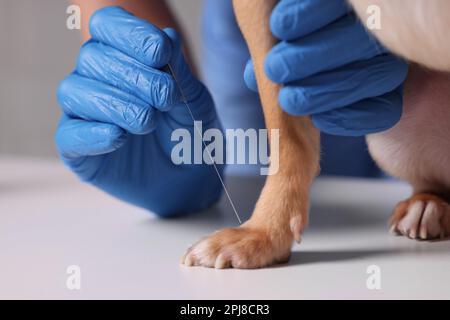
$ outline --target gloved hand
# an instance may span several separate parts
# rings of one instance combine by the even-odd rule
[[[391,127],[400,119],[402,108],[402,84],[406,78],[408,67],[404,61],[392,55],[370,35],[343,0],[281,0],[273,10],[270,21],[270,27],[274,36],[281,40],[268,54],[265,63],[265,72],[268,78],[277,83],[285,85],[280,91],[279,103],[283,110],[293,115],[309,115],[317,128],[324,132],[337,135],[356,136],[382,131]],[[250,60],[245,68],[244,77],[247,87],[257,90],[253,66]]]
[[[82,46],[75,71],[60,84],[57,95],[63,114],[56,136],[57,146],[62,159],[80,178],[121,199],[150,210],[161,216],[166,216],[200,210],[214,203],[221,195],[221,185],[213,166],[205,164],[187,164],[175,165],[171,159],[172,147],[179,142],[170,140],[174,129],[186,128],[194,138],[193,120],[181,98],[181,93],[175,79],[169,73],[159,70],[170,62],[183,93],[197,121],[202,121],[203,130],[220,127],[209,91],[193,75],[184,59],[178,35],[171,29],[161,30],[118,7],[108,7],[98,11],[91,17],[90,28],[92,39]],[[221,173],[224,167],[218,166]]]

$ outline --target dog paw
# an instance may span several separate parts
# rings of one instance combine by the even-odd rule
[[[437,196],[430,194],[422,193],[414,195],[410,198],[400,202],[395,208],[392,216],[390,220],[390,231],[396,234],[403,235],[413,239],[420,239],[427,240],[439,238],[444,238],[450,235],[450,205],[444,200]]]
[[[288,239],[277,239],[279,237],[272,237],[266,229],[243,226],[236,228],[228,228],[220,230],[201,240],[188,249],[186,253],[181,259],[181,263],[187,266],[201,266],[220,269],[227,268],[249,269],[265,267],[274,264],[287,262],[290,256],[292,237]],[[285,238],[285,236],[280,237]]]

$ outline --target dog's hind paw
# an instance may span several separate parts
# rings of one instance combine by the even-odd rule
[[[400,202],[395,208],[390,221],[390,231],[396,234],[403,235],[413,239],[419,239],[426,240],[444,238],[450,235],[450,205],[446,201],[439,197],[431,194],[423,193],[414,195],[410,198]]]

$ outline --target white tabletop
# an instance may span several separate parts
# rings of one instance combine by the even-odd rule
[[[219,270],[179,266],[179,259],[188,245],[205,235],[224,226],[236,226],[236,220],[225,198],[216,208],[185,218],[160,220],[143,210],[123,203],[77,180],[69,171],[56,161],[1,157],[0,162],[0,298],[77,299],[94,298],[157,299],[298,299],[321,298],[450,298],[450,242],[420,242],[388,235],[386,222],[395,203],[409,194],[409,187],[401,183],[350,179],[318,179],[313,189],[310,229],[304,235],[302,244],[294,246],[291,261],[285,265],[259,270]],[[260,178],[228,177],[228,183],[231,195],[240,213],[250,212],[263,182]],[[72,265],[80,266],[81,273],[81,290],[69,290],[66,285],[67,268]],[[366,284],[368,277],[367,268],[372,265],[379,266],[381,290],[369,290]]]

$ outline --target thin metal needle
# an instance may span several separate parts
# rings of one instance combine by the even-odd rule
[[[242,221],[238,213],[227,189],[224,182],[214,161],[213,161],[211,153],[209,149],[202,138],[202,143],[215,170],[219,179],[228,199],[233,210],[239,223],[242,224]],[[180,84],[179,83],[175,73],[171,65],[167,64],[168,68],[171,74],[174,78],[179,91],[180,91],[182,101],[186,107],[193,121],[195,127],[199,136],[202,137],[202,133],[196,124],[196,120],[195,119],[192,111],[188,104],[187,98],[185,96]]]

